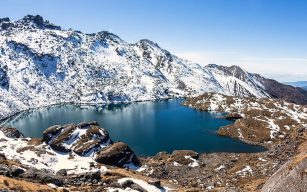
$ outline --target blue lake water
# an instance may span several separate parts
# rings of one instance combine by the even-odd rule
[[[64,105],[38,109],[22,115],[14,120],[7,123],[11,126],[17,128],[26,136],[33,137],[41,137],[43,131],[47,128],[56,124],[61,124],[78,123],[84,121],[96,121],[111,134],[110,136],[113,141],[122,141],[126,143],[139,155],[145,156],[154,155],[158,152],[163,151],[171,152],[177,149],[190,149],[199,152],[255,152],[264,151],[263,147],[251,145],[245,143],[237,140],[217,135],[216,132],[219,127],[234,123],[225,119],[217,118],[223,114],[204,112],[200,111],[183,106],[181,104],[183,100],[169,100],[167,101],[143,102],[126,105],[122,104],[97,107],[89,106]]]

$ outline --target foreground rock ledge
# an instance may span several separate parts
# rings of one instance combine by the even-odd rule
[[[99,168],[94,166],[98,163],[102,162],[106,165],[121,167],[131,164],[138,167],[140,165],[139,161],[133,151],[125,144],[121,142],[115,143],[111,140],[107,131],[99,126],[97,122],[88,122],[79,124],[57,125],[53,126],[45,130],[43,133],[42,139],[32,138],[25,138],[16,128],[1,128],[0,131],[1,142],[0,151],[3,152],[7,159],[15,160],[25,165],[48,170],[55,172],[63,168],[69,169],[72,172],[85,172]],[[69,163],[73,161],[72,165],[65,165]],[[9,151],[9,153],[4,152]]]
[[[42,139],[36,138],[25,138],[16,128],[0,128],[0,189],[4,189],[22,191],[55,191],[55,187],[59,191],[112,191],[130,189],[141,191],[166,191],[160,180],[152,179],[122,168],[139,168],[140,162],[134,152],[129,148],[127,144],[120,142],[115,143],[111,140],[107,131],[99,126],[97,122],[85,122],[79,124],[57,125],[50,127],[43,132]]]

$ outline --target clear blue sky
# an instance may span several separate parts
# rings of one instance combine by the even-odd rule
[[[252,72],[260,73],[270,77],[276,78],[281,81],[307,80],[307,0],[81,0],[0,0],[0,17],[8,17],[15,21],[28,14],[38,14],[50,21],[65,28],[71,28],[89,33],[108,30],[118,35],[123,39],[129,42],[135,42],[143,38],[151,39],[156,42],[162,47],[173,53],[204,65],[210,63],[215,63],[225,65],[239,65]]]

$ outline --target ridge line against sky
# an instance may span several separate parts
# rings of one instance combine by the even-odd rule
[[[0,0],[0,18],[8,17],[15,21],[29,14],[39,14],[49,21],[66,29],[72,28],[86,33],[90,33],[107,30],[118,35],[124,40],[132,43],[145,38],[156,42],[163,48],[180,57],[185,58],[203,65],[214,63],[222,65],[239,65],[250,72],[259,73],[267,77],[273,78],[283,82],[290,81],[307,80],[307,1],[301,0],[221,0],[116,0],[109,1],[105,0],[93,0],[89,1],[75,0]]]

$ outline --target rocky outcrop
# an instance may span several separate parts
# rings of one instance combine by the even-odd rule
[[[96,161],[103,164],[109,165],[113,165],[121,167],[127,164],[127,163],[131,163],[136,165],[140,165],[140,163],[138,159],[134,153],[128,146],[127,144],[121,142],[117,142],[112,145],[109,146],[99,152],[96,157],[95,160]]]
[[[237,113],[230,113],[226,115],[225,118],[226,119],[231,120],[235,120],[233,121],[244,118],[239,114]]]
[[[98,122],[86,122],[78,124],[58,125],[50,127],[43,132],[43,139],[26,138],[17,130],[13,128],[1,128],[0,131],[0,145],[0,151],[4,154],[3,158],[19,162],[30,167],[40,167],[39,170],[48,170],[43,172],[55,174],[59,176],[67,175],[69,173],[95,172],[101,169],[99,165],[107,165],[119,167],[123,167],[129,165],[138,166],[140,163],[134,152],[129,148],[127,144],[121,142],[115,143],[112,142],[107,131],[99,126]],[[24,177],[27,178],[28,171]],[[8,150],[10,153],[4,153]],[[8,173],[13,171],[7,170]]]
[[[175,162],[181,165],[191,165],[199,158],[199,154],[191,150],[175,150],[170,156],[170,160]]]
[[[103,147],[108,145],[111,141],[108,132],[102,128],[100,128],[97,122],[91,122],[89,123],[71,124],[63,126],[56,125],[51,127],[47,129],[43,132],[43,141],[49,144],[51,148],[58,151],[67,153],[72,151],[79,155],[83,156],[90,152],[95,151],[99,151]]]
[[[211,93],[207,93],[200,96],[187,99],[183,105],[205,111],[216,111],[228,114],[224,117],[227,119],[235,120],[235,123],[227,126],[221,127],[218,131],[219,135],[228,136],[252,143],[266,145],[270,145],[275,142],[277,143],[292,134],[298,134],[300,127],[307,125],[307,107],[302,105],[298,105],[281,100],[264,98],[260,99],[249,97],[244,98],[222,95],[224,94]]]

